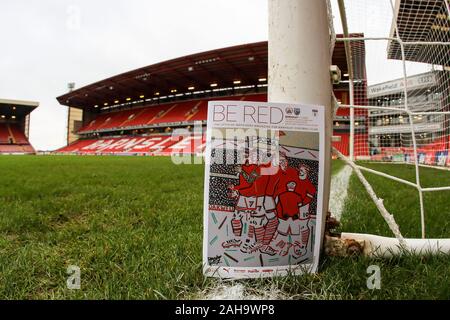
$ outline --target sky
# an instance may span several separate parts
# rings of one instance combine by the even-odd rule
[[[66,141],[67,108],[58,104],[56,97],[67,92],[67,83],[75,82],[77,88],[126,71],[185,55],[245,43],[267,40],[267,0],[261,0],[110,0],[1,0],[0,5],[0,37],[2,44],[0,48],[0,98],[38,101],[41,105],[31,115],[30,141],[37,150],[51,150],[64,146]]]
[[[268,0],[94,0],[2,0],[0,4],[0,94],[0,98],[37,101],[41,104],[31,115],[30,141],[37,150],[52,150],[66,145],[67,108],[58,104],[56,97],[66,93],[68,82],[75,82],[77,88],[137,68],[189,54],[240,44],[268,40]],[[348,10],[350,32],[363,32],[367,35],[387,36],[389,32],[392,16],[389,0],[352,0]],[[368,49],[366,65],[370,84],[401,77],[401,63],[397,61],[386,61],[386,41],[365,45]],[[336,2],[332,0],[336,33],[342,32]]]

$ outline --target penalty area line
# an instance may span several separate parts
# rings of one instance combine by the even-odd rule
[[[346,164],[337,174],[333,175],[331,179],[330,196],[329,209],[332,215],[339,221],[341,217],[344,207],[347,196],[347,193],[349,185],[350,177],[352,172],[352,168]]]

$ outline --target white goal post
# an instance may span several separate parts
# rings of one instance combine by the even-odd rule
[[[373,10],[376,5],[363,0],[352,1],[336,0],[342,25],[343,37],[334,37],[331,42],[344,41],[348,66],[349,102],[339,104],[339,108],[349,109],[350,121],[349,131],[350,151],[347,157],[335,149],[336,154],[350,166],[361,181],[397,239],[361,234],[342,234],[342,239],[352,238],[366,241],[371,252],[387,256],[400,253],[399,248],[404,248],[422,254],[426,252],[435,253],[443,252],[450,253],[450,239],[426,239],[426,210],[423,199],[424,192],[430,192],[450,190],[450,186],[428,188],[423,186],[420,179],[420,167],[426,163],[436,165],[448,165],[450,138],[449,120],[450,110],[450,102],[448,98],[450,88],[449,71],[449,61],[450,43],[447,33],[450,29],[449,6],[448,0],[435,1],[423,0],[407,1],[399,0],[388,0],[376,2],[381,8],[383,3],[385,10],[391,10],[391,23],[389,33],[371,30],[359,36],[350,36],[349,23],[360,26],[355,20],[368,18],[356,16],[367,14],[368,7]],[[375,193],[361,171],[369,172],[416,188],[419,196],[419,202],[422,239],[404,239],[400,232],[400,228]],[[368,84],[366,73],[366,48],[369,42],[385,43],[387,48],[384,59],[398,60],[401,64],[401,77],[376,84]],[[383,161],[409,163],[415,167],[415,182],[408,181],[381,171],[371,169],[355,161],[360,160]],[[366,119],[355,118],[356,109],[365,113]],[[347,16],[346,7],[352,10],[352,20]],[[351,45],[358,42],[364,44],[364,47]],[[355,87],[355,83],[362,83],[366,86]],[[384,65],[381,62],[377,64],[381,69]]]
[[[326,110],[325,115],[326,126],[325,139],[325,153],[324,188],[322,204],[322,216],[327,217],[330,188],[330,181],[332,121],[331,90],[330,75],[329,70],[331,59],[329,19],[327,1],[294,0],[269,0],[269,20],[268,63],[269,67],[268,74],[268,101],[320,105],[325,106]],[[323,219],[323,225],[321,229],[324,229],[325,219]]]
[[[331,150],[331,142],[341,141],[341,137],[333,139],[333,127],[337,128],[340,124],[332,119],[333,115],[343,118],[347,131],[340,136],[348,135],[349,147],[346,155],[335,149],[335,153],[351,167],[364,186],[396,238],[387,238],[374,235],[354,234],[342,234],[342,240],[353,236],[367,244],[365,253],[387,255],[401,253],[400,248],[419,253],[450,252],[450,239],[426,239],[426,210],[423,199],[423,193],[450,190],[450,186],[424,187],[420,179],[420,168],[424,165],[450,166],[450,36],[449,0],[415,0],[411,1],[397,0],[325,0],[321,1],[299,0],[269,0],[269,78],[268,97],[269,101],[321,104],[327,107],[327,150]],[[419,198],[421,239],[405,239],[393,216],[385,207],[362,172],[369,172],[404,184],[417,189]],[[348,99],[339,101],[333,93],[330,79],[331,55],[337,42],[344,42],[348,71],[341,84],[347,82]],[[414,166],[415,178],[413,182],[367,167],[358,160],[401,162]],[[331,156],[328,152],[325,174],[327,178],[323,209],[325,215],[328,207]],[[333,21],[340,17],[340,32],[343,36],[336,36]],[[337,110],[348,110],[348,115],[339,115]],[[367,72],[374,70],[376,75],[370,78]],[[373,12],[380,9],[378,16]]]

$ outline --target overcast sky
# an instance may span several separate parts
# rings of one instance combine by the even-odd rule
[[[185,55],[208,50],[251,42],[267,40],[267,0],[121,0],[1,0],[0,5],[0,38],[2,44],[0,50],[0,98],[40,101],[40,107],[32,113],[30,139],[35,148],[42,150],[58,148],[65,144],[67,108],[59,105],[55,98],[67,91],[67,82],[74,82],[80,87],[113,75],[158,62]]]
[[[268,40],[268,23],[267,0],[90,0],[1,0],[0,5],[0,97],[8,99],[31,100],[40,102],[40,107],[32,113],[30,139],[35,148],[41,150],[51,150],[64,146],[66,141],[67,108],[59,105],[55,98],[66,92],[68,82],[75,82],[77,88],[126,71],[184,55],[245,43]],[[349,11],[349,16],[360,17],[354,22],[350,22],[350,31],[364,31],[368,34],[388,35],[390,27],[391,15],[388,1],[376,1],[376,6],[372,7],[373,1],[358,1]],[[386,70],[390,71],[380,73],[380,59],[385,57],[386,43],[378,45],[376,53],[368,54],[368,73],[373,75],[372,81],[378,82],[401,76],[401,64],[393,61]],[[340,22],[335,20],[336,32],[341,32]],[[339,15],[335,9],[335,17]]]

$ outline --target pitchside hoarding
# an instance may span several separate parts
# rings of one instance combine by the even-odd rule
[[[203,254],[204,274],[208,276],[227,278],[250,278],[268,276],[285,275],[289,273],[316,272],[319,259],[322,219],[322,206],[324,171],[324,107],[311,105],[231,101],[211,101],[208,107],[207,145],[205,155],[204,236]]]

